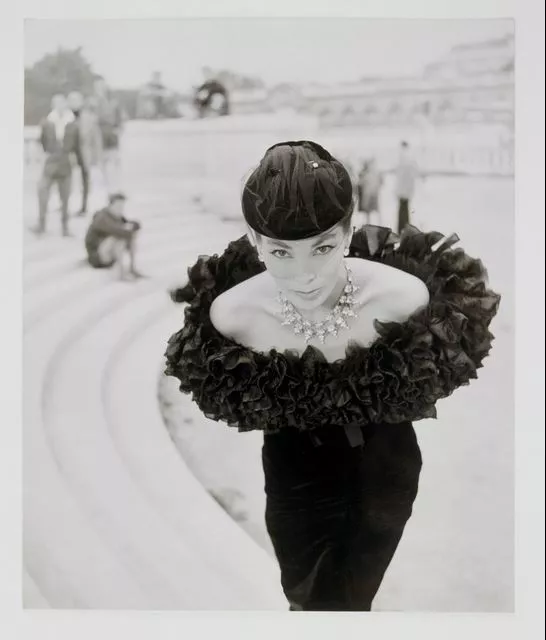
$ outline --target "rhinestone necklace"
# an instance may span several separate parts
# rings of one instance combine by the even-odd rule
[[[278,300],[281,305],[283,318],[282,326],[291,326],[295,334],[304,337],[307,344],[311,339],[316,338],[323,344],[330,335],[337,336],[339,331],[348,327],[347,319],[357,317],[354,307],[356,303],[354,295],[359,288],[353,282],[351,270],[345,265],[347,277],[347,282],[335,306],[323,321],[311,321],[304,318],[291,302],[286,299],[283,294],[279,293]]]

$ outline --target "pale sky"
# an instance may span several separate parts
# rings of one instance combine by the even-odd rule
[[[329,82],[351,81],[367,75],[401,76],[419,74],[424,65],[441,57],[454,45],[497,37],[513,32],[513,23],[509,20],[492,19],[478,20],[376,20],[356,18],[321,18],[208,19],[139,20],[27,20],[25,31],[25,65],[30,65],[46,53],[55,51],[58,47],[73,48],[80,46],[95,72],[102,74],[111,85],[117,88],[134,87],[144,83],[155,69],[162,72],[164,82],[173,89],[184,91],[201,81],[201,67],[206,66],[227,69],[261,77],[267,85],[282,81],[303,82]]]

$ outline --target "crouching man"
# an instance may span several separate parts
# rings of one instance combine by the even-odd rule
[[[136,269],[135,262],[136,241],[141,226],[139,222],[126,219],[123,215],[126,197],[121,193],[115,193],[110,196],[108,206],[102,209],[95,214],[90,225],[85,238],[85,245],[89,262],[93,267],[98,269],[116,267],[119,279],[125,281],[145,277]]]

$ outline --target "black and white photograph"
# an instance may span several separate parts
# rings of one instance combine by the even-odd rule
[[[23,604],[26,609],[447,612],[514,612],[514,95],[515,41],[513,20],[218,19],[26,20],[24,29],[23,454]]]
[[[2,116],[4,132],[18,133],[20,158],[4,145],[6,191],[16,189],[21,203],[6,204],[6,279],[17,280],[16,242],[20,239],[20,298],[4,308],[20,306],[19,333],[1,332],[19,351],[20,369],[6,363],[9,396],[20,370],[21,424],[4,415],[8,436],[21,435],[19,512],[5,520],[20,523],[17,582],[8,577],[30,637],[65,637],[198,638],[216,620],[214,637],[229,638],[233,623],[249,626],[249,637],[271,637],[277,620],[288,637],[336,637],[350,621],[356,637],[415,637],[413,623],[436,621],[440,638],[473,637],[456,625],[501,619],[506,637],[534,637],[516,629],[522,614],[536,616],[537,591],[521,568],[523,550],[542,565],[522,522],[544,510],[540,494],[524,482],[545,459],[532,445],[544,411],[529,403],[522,415],[521,382],[532,395],[544,373],[542,275],[521,262],[522,238],[527,261],[545,257],[536,240],[544,223],[543,206],[535,226],[527,203],[538,187],[542,157],[525,174],[534,191],[521,189],[522,154],[539,143],[517,119],[544,109],[517,94],[523,66],[532,75],[523,27],[510,12],[472,17],[422,13],[380,14],[255,15],[248,11],[177,16],[158,4],[156,16],[139,1],[142,16],[86,12],[27,16],[21,22],[19,121]],[[401,625],[388,636],[368,625],[392,620]],[[534,298],[533,321],[523,316],[522,292]],[[536,362],[521,365],[530,343],[536,346]],[[108,613],[104,634],[94,627],[98,613]],[[13,461],[18,452],[8,439],[2,448]],[[150,626],[171,623],[169,636]],[[314,636],[303,631],[306,622],[317,624]],[[131,617],[136,632],[119,625]],[[6,466],[9,486],[18,480]]]

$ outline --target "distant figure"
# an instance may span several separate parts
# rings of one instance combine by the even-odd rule
[[[40,141],[46,156],[42,174],[38,187],[39,217],[38,225],[32,230],[39,235],[44,233],[46,229],[46,219],[50,193],[53,183],[57,183],[61,202],[62,224],[62,236],[70,236],[68,225],[68,209],[71,187],[72,162],[71,154],[77,152],[78,132],[73,112],[69,109],[65,97],[61,94],[57,94],[52,99],[52,109],[48,116],[41,123]]]
[[[85,100],[80,92],[74,91],[68,95],[68,103],[74,115],[78,130],[78,141],[76,153],[77,162],[80,169],[82,180],[82,205],[77,215],[84,216],[87,212],[91,168],[99,163],[102,159],[102,139],[97,116],[93,110],[92,99]]]
[[[170,117],[174,116],[173,93],[163,84],[160,72],[154,72],[150,80],[142,86],[139,92],[137,100],[137,118],[156,119]]]
[[[211,69],[205,68],[203,71],[205,78],[205,82],[195,91],[194,103],[200,118],[210,115],[229,115],[229,105],[228,92],[225,86],[215,78]]]
[[[109,205],[95,214],[90,225],[85,238],[85,244],[89,263],[95,268],[99,269],[110,268],[117,264],[119,280],[130,280],[144,277],[135,267],[136,238],[141,227],[139,222],[126,219],[123,214],[126,197],[121,192],[110,195]],[[129,268],[126,270],[125,261],[127,255],[129,259]]]
[[[379,199],[380,191],[383,184],[383,177],[378,168],[376,160],[373,158],[364,163],[358,177],[358,211],[366,215],[366,223],[370,225],[371,219],[371,214],[375,213],[380,214]]]
[[[96,76],[94,83],[94,97],[96,101],[96,111],[102,139],[102,166],[106,188],[110,193],[120,188],[120,142],[123,129],[124,115],[118,100],[113,96],[102,76]]]
[[[414,195],[417,178],[419,177],[419,169],[410,152],[409,145],[405,140],[401,144],[399,162],[395,170],[395,174],[396,184],[395,188],[399,203],[398,214],[398,232],[400,233],[410,222],[410,202]]]
[[[159,118],[168,117],[168,100],[171,94],[171,93],[163,83],[160,72],[154,72],[151,79],[145,87],[145,91],[151,100],[154,106],[154,117]]]

